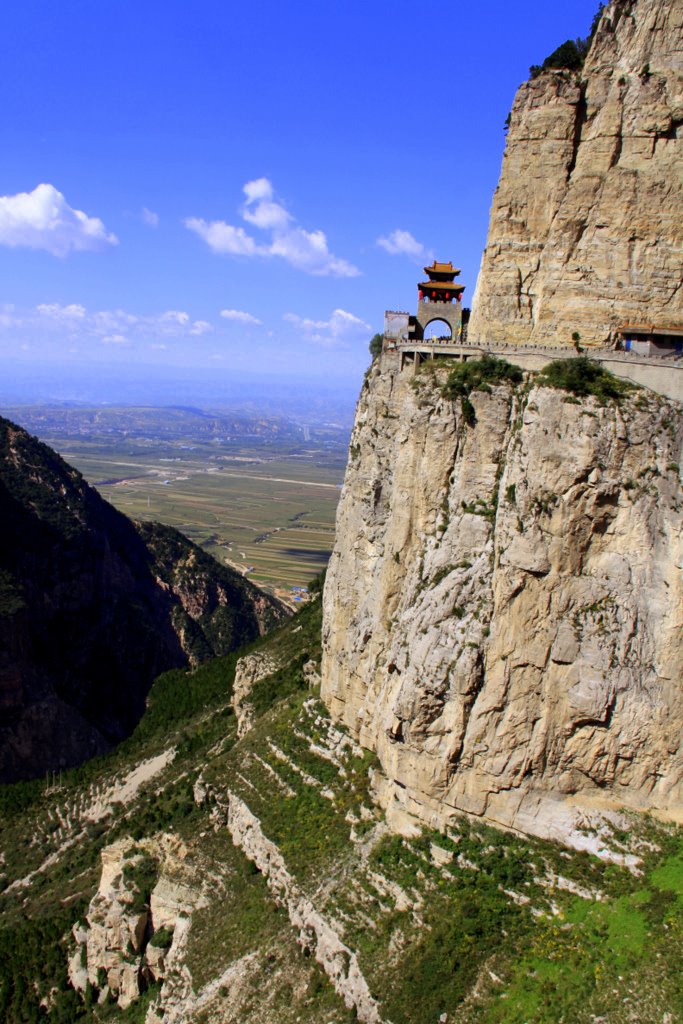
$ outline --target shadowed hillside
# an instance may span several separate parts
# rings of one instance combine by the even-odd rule
[[[73,764],[105,750],[129,734],[142,714],[149,685],[158,673],[225,653],[265,631],[285,614],[279,605],[243,578],[217,563],[176,531],[151,524],[138,528],[106,502],[51,449],[3,418],[0,422],[0,636],[0,780],[27,778]]]

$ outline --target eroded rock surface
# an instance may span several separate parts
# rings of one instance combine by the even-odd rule
[[[683,161],[680,138],[683,121],[683,6],[679,0],[613,0],[604,12],[582,72],[548,71],[522,85],[515,98],[499,185],[494,196],[488,238],[474,300],[469,335],[472,340],[521,344],[569,345],[574,331],[579,331],[582,344],[609,343],[620,325],[627,323],[683,326],[681,267],[683,263]]]
[[[459,403],[442,399],[438,372],[413,377],[385,355],[369,374],[359,403],[324,596],[322,696],[334,716],[380,758],[375,786],[383,804],[399,823],[411,816],[442,827],[457,810],[529,832],[581,843],[576,825],[590,806],[622,806],[682,813],[683,650],[680,641],[683,621],[681,456],[683,420],[679,406],[637,392],[617,407],[535,386],[515,392],[509,385],[471,394],[477,424],[466,426]]]
[[[226,821],[233,840],[264,875],[275,898],[286,907],[291,923],[298,933],[298,942],[306,950],[313,953],[348,1008],[355,1010],[356,1019],[367,1024],[381,1024],[378,1006],[361,971],[356,953],[343,943],[331,922],[322,916],[302,891],[289,871],[277,846],[264,835],[258,818],[235,793],[228,793]]]
[[[84,991],[89,982],[103,1000],[110,992],[122,1009],[128,1007],[150,983],[163,980],[176,942],[176,927],[188,924],[191,911],[202,904],[202,897],[184,870],[186,848],[176,836],[162,835],[153,839],[143,839],[138,845],[129,837],[117,841],[102,850],[102,872],[98,890],[89,905],[85,923],[79,922],[73,929],[75,945],[69,958],[69,979],[75,989]]]
[[[237,722],[238,732],[238,737],[244,736],[251,728],[254,718],[254,709],[249,699],[252,689],[258,681],[265,678],[277,670],[279,665],[271,655],[262,653],[255,653],[243,657],[238,660],[236,667],[233,688],[232,702]]]

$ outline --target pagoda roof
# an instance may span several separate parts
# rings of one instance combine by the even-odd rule
[[[464,291],[466,286],[452,281],[446,281],[430,280],[418,283],[418,288],[426,290],[430,289],[435,290]]]
[[[450,261],[447,263],[440,263],[435,260],[431,266],[425,266],[424,270],[428,275],[433,274],[447,274],[455,276],[460,274],[460,269],[454,267]]]

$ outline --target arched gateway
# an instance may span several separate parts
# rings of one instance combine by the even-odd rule
[[[423,333],[424,340],[441,339],[446,338],[450,340],[453,338],[453,330],[451,324],[447,321],[437,317],[424,324]]]
[[[444,321],[450,326],[452,340],[459,340],[462,323],[462,294],[465,286],[455,283],[455,277],[460,274],[460,270],[453,267],[451,262],[441,264],[435,261],[432,265],[424,268],[429,280],[418,283],[418,304],[413,336],[416,339],[422,339],[429,324],[436,320]]]
[[[460,270],[454,267],[451,262],[441,263],[434,261],[433,265],[423,268],[428,279],[418,283],[418,295],[417,314],[413,316],[405,312],[385,311],[385,341],[390,344],[409,341],[423,341],[428,327],[436,321],[442,321],[446,326],[446,330],[437,330],[436,337],[450,336],[450,341],[456,343],[461,340],[462,326],[462,294],[465,290],[464,286],[455,282],[455,278],[460,274]],[[433,329],[429,334],[434,335]]]

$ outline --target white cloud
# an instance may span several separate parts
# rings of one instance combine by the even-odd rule
[[[282,258],[292,266],[315,276],[356,277],[361,272],[349,262],[334,255],[329,250],[326,236],[322,230],[308,231],[297,225],[295,219],[282,204],[275,199],[272,183],[266,178],[260,178],[246,183],[243,188],[246,199],[241,211],[242,219],[270,235],[269,239],[260,243],[241,227],[228,224],[224,221],[207,221],[194,217],[184,220],[185,226],[203,238],[214,252],[235,255],[270,257],[274,256]]]
[[[344,277],[354,277],[359,275],[360,271],[350,263],[331,254],[328,249],[326,237],[322,231],[308,232],[299,227],[275,235],[270,248],[271,253],[282,257],[295,267],[313,275]]]
[[[109,345],[122,345],[155,339],[197,337],[214,330],[212,324],[206,320],[193,320],[185,310],[169,310],[150,315],[136,315],[120,309],[112,310],[89,311],[81,304],[61,305],[57,303],[39,304],[34,309],[20,311],[8,306],[0,308],[0,329],[38,331],[46,337],[52,334],[59,338],[72,340],[76,338],[85,341],[97,341]]]
[[[12,247],[23,247],[47,251],[56,256],[65,256],[70,251],[99,250],[119,243],[114,234],[108,232],[101,220],[69,206],[64,197],[55,187],[49,184],[40,184],[32,192],[0,197],[0,244]]]
[[[38,312],[43,316],[67,323],[83,320],[86,315],[86,311],[85,307],[79,304],[72,304],[65,306],[61,306],[57,304],[41,304],[36,307]]]
[[[190,318],[188,312],[171,310],[163,313],[159,316],[160,323],[169,323],[178,325],[184,327],[190,322]]]
[[[196,320],[192,325],[190,329],[190,334],[194,336],[200,336],[213,330],[212,326],[208,321],[200,320]]]
[[[262,229],[282,230],[294,219],[283,206],[273,200],[273,189],[269,179],[261,178],[244,184],[243,190],[247,198],[241,214],[245,220]]]
[[[265,200],[272,200],[273,196],[273,187],[271,182],[265,176],[248,182],[243,186],[243,190],[247,198],[246,200],[248,204],[254,202]]]
[[[426,258],[430,255],[424,246],[414,238],[410,232],[399,229],[397,229],[385,237],[380,237],[377,241],[377,245],[383,248],[392,255],[405,255],[419,259]]]
[[[262,321],[249,313],[233,309],[225,309],[220,311],[220,316],[228,321],[232,321],[244,324],[257,325],[261,325]]]
[[[214,252],[222,254],[253,256],[260,253],[265,255],[267,251],[260,248],[252,237],[247,235],[243,228],[230,225],[222,221],[208,222],[200,218],[191,217],[184,220],[185,226],[200,236]]]
[[[158,227],[160,219],[158,214],[145,207],[143,207],[141,211],[141,220],[146,225],[154,228]]]
[[[297,328],[310,340],[333,346],[337,346],[360,336],[365,336],[371,329],[370,325],[354,315],[342,309],[338,308],[333,311],[328,320],[316,320],[305,318],[293,313],[286,313],[283,318]]]

